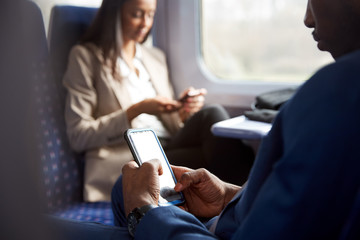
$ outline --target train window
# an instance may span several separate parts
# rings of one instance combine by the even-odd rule
[[[306,28],[301,20],[305,14],[306,2],[302,0],[254,0],[207,0],[201,2],[201,32],[202,44],[201,49],[204,62],[208,69],[220,79],[278,82],[301,82],[307,79],[317,69],[321,66],[332,61],[331,57],[328,53],[320,52],[311,36],[311,30]]]

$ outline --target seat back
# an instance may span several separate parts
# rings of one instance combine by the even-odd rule
[[[32,9],[31,13],[32,27],[27,30],[31,32],[30,36],[36,38],[38,44],[31,49],[38,54],[37,60],[33,62],[32,66],[34,74],[30,76],[34,106],[33,111],[37,113],[36,119],[37,125],[35,126],[37,130],[36,142],[38,153],[40,156],[38,163],[42,171],[42,189],[45,194],[45,202],[48,212],[54,212],[76,202],[82,201],[82,165],[77,154],[74,153],[70,148],[66,134],[66,130],[64,116],[64,100],[62,88],[60,84],[54,77],[51,69],[49,65],[49,55],[46,38],[44,25],[40,9],[33,2],[29,2]]]
[[[77,154],[71,150],[66,133],[66,126],[64,118],[65,98],[65,92],[61,80],[66,69],[69,52],[72,46],[76,44],[78,40],[90,24],[96,13],[97,8],[90,8],[70,6],[54,6],[51,13],[51,19],[48,36],[49,52],[46,61],[39,66],[39,70],[34,82],[36,105],[40,124],[39,129],[40,136],[39,146],[41,157],[41,166],[43,171],[44,181],[44,189],[46,196],[46,204],[49,212],[55,212],[76,203],[82,202],[83,176],[83,159],[81,154]]]
[[[47,54],[47,50],[44,27],[38,23],[43,24],[37,6],[32,2],[25,0],[6,0],[1,2],[0,13],[0,80],[1,84],[0,91],[0,107],[1,111],[0,126],[0,140],[1,144],[0,151],[0,182],[1,202],[0,211],[3,219],[0,229],[0,239],[49,239],[49,236],[44,237],[47,230],[41,223],[39,212],[42,207],[38,192],[39,169],[34,138],[36,132],[33,127],[35,123],[32,107],[32,89],[31,78],[34,74],[34,67]]]
[[[66,70],[68,59],[69,53],[71,49],[79,40],[89,26],[93,20],[97,12],[98,8],[94,8],[73,6],[65,6],[55,5],[52,9],[49,27],[48,38],[50,53],[51,61],[55,76],[58,81],[61,81],[64,74]]]
[[[83,163],[80,156],[73,152],[69,145],[66,133],[66,128],[64,118],[64,107],[62,93],[60,88],[54,77],[48,70],[50,67],[46,65],[34,80],[35,97],[37,106],[39,126],[39,142],[38,146],[40,153],[40,162],[43,173],[43,184],[46,197],[46,205],[49,212],[53,212],[63,208],[76,202],[82,202],[83,172]]]

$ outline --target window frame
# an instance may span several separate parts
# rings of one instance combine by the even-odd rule
[[[242,79],[236,82],[220,78],[209,71],[202,57],[201,40],[201,0],[158,0],[158,6],[153,33],[154,46],[158,47],[166,52],[170,75],[175,91],[178,95],[185,89],[190,86],[207,88],[208,92],[206,99],[206,103],[217,103],[231,107],[249,108],[255,96],[263,92],[289,87],[296,87],[302,83],[272,82],[265,82],[253,81]]]

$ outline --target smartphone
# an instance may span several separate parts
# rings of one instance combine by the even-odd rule
[[[160,184],[160,188],[159,205],[163,206],[170,205],[180,205],[184,203],[185,199],[181,192],[176,192],[174,188],[177,182],[166,156],[164,151],[155,133],[152,129],[129,129],[124,133],[124,137],[128,145],[135,160],[140,167],[143,163],[152,159],[159,159],[162,165],[163,170],[163,174],[159,178]]]
[[[200,95],[201,93],[201,91],[196,89],[192,90],[190,90],[187,94],[180,98],[178,101],[182,102],[186,101],[186,99],[190,97],[194,97]]]

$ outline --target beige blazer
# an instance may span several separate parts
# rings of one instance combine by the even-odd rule
[[[65,111],[65,118],[67,126],[67,132],[71,147],[78,152],[85,152],[84,195],[84,201],[110,201],[110,194],[113,185],[121,173],[121,169],[125,163],[133,159],[128,147],[123,138],[123,134],[126,129],[136,127],[136,117],[130,124],[127,119],[126,110],[131,104],[127,90],[126,83],[122,82],[119,74],[112,75],[110,67],[104,63],[101,51],[94,45],[90,44],[85,46],[79,45],[74,46],[70,53],[68,67],[62,82],[67,90],[67,95]],[[149,74],[154,87],[158,95],[174,98],[174,93],[168,75],[165,55],[158,49],[141,46],[143,58],[143,63]],[[181,125],[181,121],[177,113],[159,115],[161,121],[171,134],[177,132]],[[114,85],[120,86],[120,91],[114,91]]]

